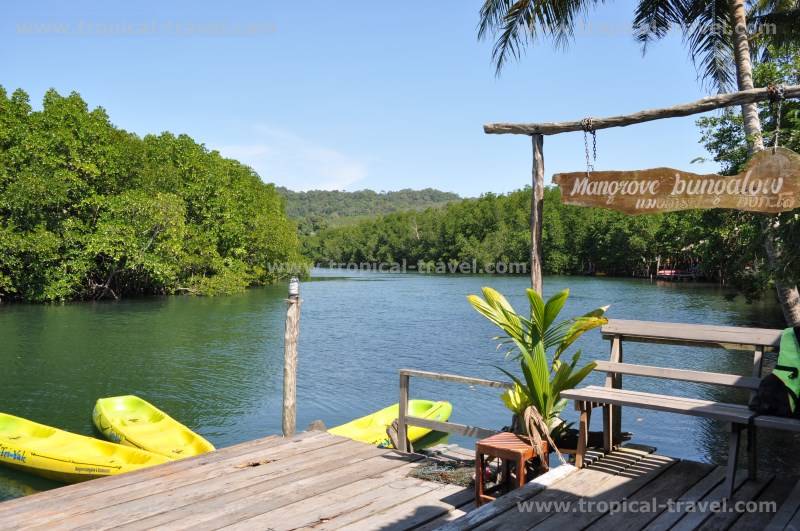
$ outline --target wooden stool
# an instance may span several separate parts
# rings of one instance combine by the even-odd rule
[[[502,432],[481,440],[476,443],[476,461],[475,494],[476,506],[480,506],[484,503],[492,501],[496,498],[488,495],[484,487],[484,474],[487,458],[498,458],[501,462],[501,480],[495,488],[501,491],[504,485],[508,491],[523,486],[526,481],[526,462],[538,456],[540,457],[539,471],[543,472],[548,470],[548,445],[544,440],[538,454],[527,439],[509,432]],[[515,478],[513,482],[510,474],[509,465],[514,462]]]

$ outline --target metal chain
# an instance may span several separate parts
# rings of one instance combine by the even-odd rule
[[[777,86],[778,103],[777,106],[776,123],[776,127],[774,136],[773,149],[774,154],[779,144],[779,140],[781,127],[782,109],[783,103],[785,96],[785,88],[783,84]]]
[[[596,162],[597,155],[596,138],[596,132],[593,125],[593,120],[590,116],[582,120],[582,126],[584,133],[585,154],[586,164],[586,169],[587,177],[594,170],[594,166],[593,162]],[[592,136],[592,155],[590,159],[590,154],[588,138],[589,132]]]
[[[775,112],[776,118],[776,127],[774,133],[774,137],[772,149],[774,155],[779,145],[779,141],[781,126],[782,110],[783,102],[785,98],[785,87],[783,84],[775,85],[770,84],[767,88],[773,110],[776,102],[777,102],[777,112]]]

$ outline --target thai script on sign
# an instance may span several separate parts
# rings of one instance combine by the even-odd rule
[[[598,206],[617,210],[632,214],[663,212],[692,209],[725,208],[763,212],[779,212],[791,210],[797,207],[800,190],[800,156],[787,148],[758,152],[747,164],[743,172],[735,176],[701,175],[669,168],[659,168],[646,170],[582,172],[556,174],[553,179],[561,188],[562,203],[583,206]]]

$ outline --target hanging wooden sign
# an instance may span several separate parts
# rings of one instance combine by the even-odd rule
[[[770,148],[757,153],[748,161],[743,172],[733,176],[722,176],[714,174],[702,175],[669,168],[626,171],[600,171],[564,173],[554,175],[553,181],[560,186],[562,202],[571,205],[609,208],[630,214],[641,214],[696,209],[724,208],[767,213],[785,212],[800,207],[800,155],[788,149],[778,147],[775,151]]]

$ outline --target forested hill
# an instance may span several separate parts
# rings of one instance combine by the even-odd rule
[[[338,226],[351,223],[367,217],[409,210],[421,210],[431,207],[438,207],[460,199],[457,194],[428,188],[421,190],[404,189],[396,191],[378,192],[371,190],[362,190],[353,192],[318,190],[303,192],[296,192],[278,186],[277,191],[285,198],[287,216],[298,221],[301,233],[312,233],[329,226]]]

